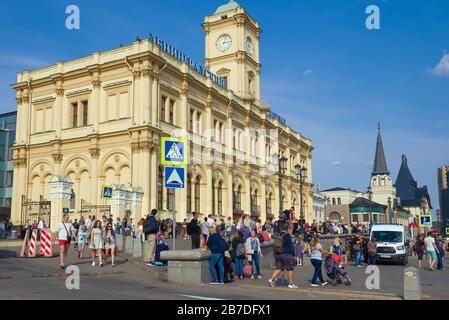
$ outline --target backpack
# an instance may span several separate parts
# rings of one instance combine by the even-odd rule
[[[262,244],[265,240],[263,235],[259,233],[258,235],[257,233],[257,237],[259,240],[260,244]]]
[[[195,219],[194,221],[193,218],[187,226],[187,234],[190,236],[197,233],[198,229],[197,224],[196,226]]]
[[[148,217],[143,226],[143,232],[146,234],[153,234],[157,233],[159,228],[158,223],[155,217],[153,216],[149,216],[151,217]]]
[[[284,235],[277,235],[273,237],[274,241],[273,246],[273,252],[276,254],[282,254],[283,252],[283,241]]]
[[[244,258],[246,255],[246,247],[244,243],[239,243],[236,248],[236,257],[240,258]]]

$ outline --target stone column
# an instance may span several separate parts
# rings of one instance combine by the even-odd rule
[[[261,200],[260,206],[261,210],[261,215],[260,217],[263,224],[266,220],[266,215],[267,211],[266,206],[266,177],[262,177],[261,180],[261,188],[259,197]]]
[[[210,164],[206,165],[206,176],[204,180],[205,188],[205,192],[204,196],[205,200],[205,207],[202,207],[206,210],[203,213],[207,215],[212,214],[213,211],[212,206],[213,203],[212,198],[213,187],[212,184],[212,166],[213,165]]]
[[[150,190],[151,188],[150,206],[153,210],[153,208],[157,208],[158,186],[158,170],[159,162],[158,158],[160,155],[160,147],[161,149],[159,138],[153,138],[152,145],[152,150],[150,158],[151,163],[150,164],[150,169],[151,173],[150,174],[151,181]],[[146,214],[145,211],[144,214]]]
[[[133,73],[133,102],[134,124],[137,125],[141,125],[143,121],[143,106],[141,96],[141,80],[140,82],[141,75],[141,71],[137,70],[135,70],[131,73]]]
[[[20,151],[14,151],[15,155],[14,154],[13,167],[14,165],[13,184],[12,204],[11,211],[11,217],[14,225],[19,225],[24,222],[21,220],[22,210],[21,203],[22,199],[22,195],[25,195],[27,198],[26,174],[27,170],[27,158],[21,158]]]
[[[159,103],[160,99],[159,94],[159,75],[158,71],[154,70],[151,74],[152,78],[151,89],[151,118],[153,126],[158,127],[159,127]]]
[[[55,91],[56,93],[56,98],[54,108],[53,128],[54,128],[56,133],[56,137],[59,139],[61,138],[62,126],[62,120],[63,122],[62,114],[63,106],[64,90],[60,81],[58,81],[57,87]]]
[[[150,124],[151,120],[151,112],[152,96],[153,94],[152,89],[152,85],[153,79],[152,81],[151,76],[152,70],[147,67],[141,71],[142,78],[141,83],[142,91],[142,104],[143,114],[142,118],[143,124]]]
[[[142,201],[142,209],[145,214],[150,213],[151,209],[151,199],[150,201],[152,195],[151,190],[150,177],[151,179],[151,159],[150,155],[151,151],[150,144],[150,140],[145,140],[147,141],[140,142],[140,155],[141,167],[142,169],[140,173],[141,177],[141,183],[140,185],[144,194]]]
[[[99,129],[100,118],[100,104],[101,88],[101,84],[102,84],[99,78],[98,74],[93,78],[92,83],[93,88],[92,95],[92,101],[91,105],[89,109],[90,119],[88,119],[88,123],[92,123],[93,127],[95,133],[98,133]]]
[[[91,157],[91,181],[93,193],[91,196],[91,200],[93,204],[98,204],[100,200],[100,194],[101,194],[99,185],[98,172],[98,161],[100,154],[100,149],[96,147],[91,147],[89,150]]]
[[[225,202],[225,208],[227,217],[231,216],[232,219],[233,215],[233,172],[232,168],[228,168],[227,183],[226,190],[226,194],[224,198],[223,198]]]
[[[51,209],[50,226],[53,233],[57,226],[61,221],[63,213],[63,208],[70,208],[70,204],[71,192],[73,184],[70,178],[71,177],[54,176],[49,183],[51,203]]]
[[[244,213],[250,215],[251,213],[250,198],[251,200],[251,185],[250,174],[249,172],[245,172],[244,176],[245,182],[244,181],[245,185],[244,195],[242,195],[242,210],[244,210]]]

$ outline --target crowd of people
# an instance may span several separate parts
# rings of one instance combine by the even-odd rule
[[[284,211],[278,220],[268,219],[263,225],[260,219],[243,214],[236,223],[231,217],[215,219],[210,215],[200,220],[198,213],[194,213],[191,221],[185,220],[176,226],[176,235],[191,243],[191,249],[211,250],[210,270],[213,280],[212,284],[223,284],[248,277],[254,279],[262,279],[261,268],[263,256],[262,243],[273,239],[273,249],[276,269],[269,280],[269,285],[274,286],[279,278],[283,279],[286,271],[289,288],[296,288],[293,277],[293,269],[304,267],[304,256],[309,256],[314,272],[310,281],[312,286],[317,286],[317,280],[322,285],[327,285],[322,273],[323,258],[331,254],[341,266],[351,263],[360,268],[363,264],[375,266],[377,253],[377,240],[370,237],[368,230],[362,225],[334,224],[328,221],[317,223],[314,219],[311,224],[294,217],[294,208]],[[85,250],[89,250],[93,266],[104,266],[110,256],[112,267],[115,267],[117,252],[117,237],[131,236],[148,242],[145,262],[147,266],[162,266],[168,264],[160,258],[161,252],[170,250],[165,240],[172,238],[174,225],[171,219],[159,219],[158,210],[154,209],[146,218],[142,218],[137,224],[126,218],[113,220],[112,216],[102,216],[99,221],[92,215],[71,221],[67,213],[57,227],[55,237],[60,247],[60,266],[64,269],[69,247],[73,243],[79,259],[85,259]],[[430,233],[426,235],[420,234],[410,245],[411,255],[418,255],[418,267],[422,269],[425,255],[429,265],[425,268],[432,271],[443,268],[443,261],[448,245],[440,234],[436,236]],[[14,225],[10,222],[0,223],[0,237],[10,237]],[[46,221],[41,217],[39,221],[24,226],[30,230],[46,228]],[[325,248],[320,242],[320,236],[332,234],[333,238],[330,245]]]
[[[0,221],[0,239],[2,240],[7,239],[11,239],[12,237],[12,232],[14,229],[14,225],[11,220],[6,220],[4,221]]]

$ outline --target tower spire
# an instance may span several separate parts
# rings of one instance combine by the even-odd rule
[[[383,174],[389,175],[390,173],[387,167],[384,150],[382,138],[381,134],[380,123],[378,123],[378,132],[376,150],[373,169],[372,176],[379,175],[385,175]]]

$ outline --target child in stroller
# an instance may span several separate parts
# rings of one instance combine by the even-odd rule
[[[347,273],[347,272],[343,271],[343,268],[340,267],[341,260],[340,256],[334,253],[332,254],[326,255],[325,262],[325,268],[327,275],[331,281],[333,286],[335,286],[339,284],[344,284],[348,286],[352,284],[352,282]]]

